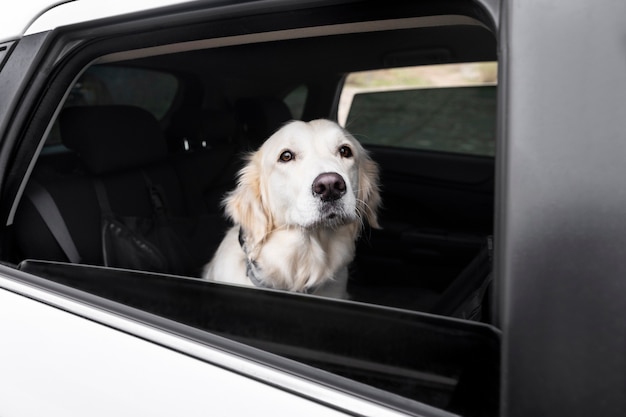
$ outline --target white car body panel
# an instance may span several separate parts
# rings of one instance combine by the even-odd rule
[[[31,24],[39,16],[45,13],[48,9],[52,8],[56,5],[63,3],[63,0],[30,0],[26,1],[12,2],[8,5],[5,4],[6,10],[0,14],[0,42],[20,38]]]
[[[0,389],[3,399],[0,405],[0,416],[22,416],[57,415],[68,416],[207,415],[225,415],[292,416],[296,409],[299,416],[333,416],[346,415],[339,410],[370,416],[399,416],[405,414],[243,358],[88,305],[14,280],[0,274],[0,333],[3,341],[0,345]],[[31,396],[37,392],[36,402]]]
[[[122,15],[190,2],[189,0],[134,0],[130,1],[118,0],[103,2],[96,0],[86,0],[82,1],[74,1],[57,6],[41,16],[29,27],[25,34],[26,35],[52,30],[58,27],[110,17]]]
[[[82,416],[137,416],[141,415],[160,416],[183,415],[187,416],[214,415],[293,415],[293,409],[303,416],[336,416],[344,414],[303,398],[237,374],[109,327],[85,319],[2,289],[0,296],[0,334],[4,335],[0,350],[0,392],[4,393],[0,411],[3,416],[45,415]],[[15,358],[30,358],[26,362]]]
[[[85,22],[103,18],[121,15],[189,2],[189,0],[134,0],[130,1],[120,0],[105,1],[91,0],[29,0],[11,3],[9,11],[0,15],[0,42],[17,39],[23,36],[55,29],[55,28],[75,23]]]

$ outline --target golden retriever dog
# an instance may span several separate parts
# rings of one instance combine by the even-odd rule
[[[227,233],[212,260],[205,269],[204,277],[210,280],[342,298],[346,298],[347,267],[354,257],[356,240],[366,220],[372,228],[378,228],[377,212],[380,202],[378,179],[378,167],[357,140],[345,130],[330,120],[320,119],[309,122],[293,121],[288,123],[271,136],[257,151],[248,156],[246,164],[239,173],[237,187],[225,197],[224,204],[226,213],[235,224]]]

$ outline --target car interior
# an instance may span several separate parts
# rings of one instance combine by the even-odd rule
[[[348,74],[362,71],[427,65],[497,61],[496,39],[490,30],[476,19],[424,24],[420,15],[404,25],[366,29],[358,25],[366,10],[354,17],[332,17],[319,10],[308,16],[309,22],[324,21],[327,26],[305,33],[276,14],[267,24],[258,19],[236,19],[164,29],[148,34],[121,35],[83,46],[70,54],[42,103],[39,117],[16,151],[14,178],[28,178],[27,184],[14,180],[7,188],[16,195],[23,189],[9,233],[11,251],[2,260],[24,271],[177,321],[192,325],[398,395],[467,415],[494,415],[497,409],[498,335],[486,327],[471,335],[458,326],[457,319],[491,323],[491,259],[494,207],[494,156],[363,143],[381,169],[382,210],[379,215],[381,230],[365,229],[359,242],[348,285],[350,303],[258,289],[236,288],[199,281],[203,266],[210,260],[229,225],[220,202],[233,186],[244,155],[253,150],[288,120],[337,119],[338,98]],[[425,105],[392,110],[424,125],[451,103],[453,94],[466,94],[461,86],[438,102],[427,88],[409,98]],[[275,327],[250,324],[284,320],[277,305],[290,309],[299,321],[289,324],[291,331],[276,336]],[[351,115],[345,127],[358,138],[373,134],[366,118]],[[464,109],[476,107],[470,95],[444,123],[446,131]],[[343,334],[323,328],[339,316],[350,331]],[[349,356],[338,347],[367,334]],[[485,115],[495,120],[496,86],[490,86],[488,92],[495,114]],[[264,30],[279,21],[278,35],[262,37]],[[447,351],[433,341],[444,338],[450,347]],[[364,367],[363,363],[385,363],[385,367]],[[380,132],[399,122],[377,125]],[[489,125],[491,140],[495,141],[495,125]],[[323,314],[313,314],[316,305],[323,305]],[[371,339],[382,349],[369,350]],[[303,336],[302,326],[312,330]],[[311,349],[325,354],[309,355]]]

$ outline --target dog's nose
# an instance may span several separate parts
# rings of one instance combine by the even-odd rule
[[[346,185],[342,176],[336,173],[321,173],[314,181],[312,187],[313,194],[320,197],[321,201],[332,201],[337,200],[343,196],[346,192]]]

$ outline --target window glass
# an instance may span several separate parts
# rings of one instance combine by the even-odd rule
[[[178,91],[179,85],[178,79],[173,75],[168,73],[150,70],[117,66],[92,66],[85,71],[73,86],[63,107],[82,106],[111,105],[130,105],[142,108],[153,114],[158,120],[162,119],[171,107]],[[58,122],[55,122],[46,140],[46,146],[42,152],[46,153],[64,151],[64,146],[58,146],[61,142],[60,132]]]
[[[89,105],[131,105],[143,108],[149,111],[158,119],[162,119],[171,106],[178,89],[178,80],[172,74],[144,69],[109,66],[92,66],[84,73],[73,87],[64,106]]]
[[[497,63],[488,63],[444,65],[401,68],[353,73],[347,77],[339,108],[339,121],[364,143],[369,144],[438,151],[492,156],[495,152],[496,97]]]

